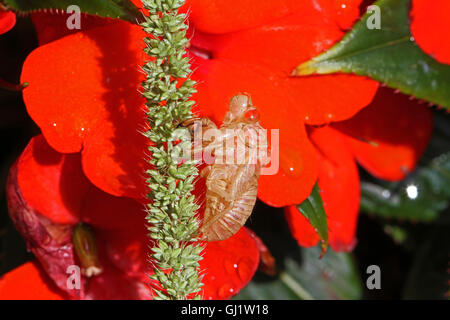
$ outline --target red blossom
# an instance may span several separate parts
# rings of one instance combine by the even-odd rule
[[[79,154],[60,154],[49,147],[44,138],[40,135],[32,139],[10,172],[7,189],[9,210],[16,227],[26,240],[28,247],[40,262],[43,269],[60,290],[60,295],[68,294],[71,298],[100,299],[146,299],[151,298],[147,252],[150,245],[146,232],[143,205],[134,199],[123,197],[115,197],[102,191],[91,184],[84,176],[81,166]],[[258,246],[253,234],[243,228],[235,235],[225,241],[208,243],[199,267],[206,272],[202,294],[207,299],[225,299],[235,294],[250,281],[257,268],[259,261]],[[104,272],[92,277],[82,277],[82,290],[71,290],[67,288],[67,267],[80,264],[72,240],[73,228],[80,222],[88,224],[92,227],[98,248],[100,264]],[[15,276],[10,274],[0,281],[0,296],[9,297],[8,292],[2,291],[3,287],[9,287]],[[38,274],[32,270],[33,278]]]
[[[432,114],[427,108],[403,95],[394,93],[391,89],[380,88],[375,98],[371,104],[351,119],[333,124],[329,127],[315,128],[311,129],[310,137],[315,147],[319,163],[318,183],[327,216],[331,247],[336,251],[350,251],[356,243],[355,237],[360,196],[359,177],[355,160],[373,175],[382,179],[394,181],[403,179],[407,174],[413,171],[418,160],[426,148],[432,132]],[[308,221],[303,217],[295,206],[288,206],[285,211],[286,217],[293,235],[302,246],[315,246],[319,240],[318,236]]]
[[[305,124],[321,124],[347,119],[369,104],[377,89],[377,83],[365,78],[349,75],[316,76],[293,79],[290,74],[295,66],[325,50],[343,36],[341,25],[357,17],[356,8],[360,1],[348,1],[344,13],[335,10],[335,2],[322,0],[313,2],[303,1],[280,18],[279,10],[267,11],[259,24],[243,19],[231,9],[212,16],[207,12],[212,5],[193,1],[189,21],[193,25],[213,25],[213,19],[227,19],[230,25],[241,26],[242,30],[218,35],[198,31],[192,32],[191,51],[195,71],[193,77],[199,81],[198,92],[194,97],[198,104],[197,111],[219,123],[224,116],[230,97],[240,92],[250,92],[254,102],[261,110],[261,124],[268,129],[280,129],[280,170],[275,176],[264,176],[260,179],[259,198],[272,206],[282,206],[301,202],[308,196],[317,178],[317,163],[312,146],[306,135]],[[55,25],[43,24],[40,19],[35,19],[40,41],[46,43],[31,53],[24,65],[21,81],[30,83],[24,93],[24,98],[30,115],[41,128],[50,145],[60,152],[82,152],[82,162],[86,176],[99,188],[114,195],[138,198],[145,194],[141,177],[145,162],[135,165],[145,151],[145,138],[135,130],[143,125],[143,100],[137,91],[143,78],[138,69],[145,57],[142,52],[144,35],[139,27],[125,22],[107,22],[107,26],[89,29],[57,39],[50,39],[49,35],[62,36],[48,31],[64,21],[55,20]],[[253,1],[254,6],[269,6],[268,2]],[[288,191],[278,192],[284,185],[291,185]],[[288,8],[291,2],[282,1]],[[92,27],[89,23],[84,28]]]
[[[185,10],[190,9],[189,17],[191,42],[189,54],[195,71],[193,76],[199,83],[194,99],[197,103],[196,112],[220,124],[226,111],[230,97],[240,92],[249,92],[255,105],[259,107],[262,126],[280,130],[280,169],[277,175],[260,177],[258,197],[269,205],[280,207],[299,204],[308,196],[318,178],[330,229],[330,243],[334,250],[351,250],[356,241],[355,234],[359,204],[359,178],[355,160],[375,176],[390,180],[400,179],[413,169],[431,134],[431,116],[429,110],[401,95],[394,95],[390,89],[379,89],[376,82],[362,77],[342,74],[293,78],[289,75],[296,66],[329,48],[340,39],[358,16],[360,0],[272,1],[241,0],[236,6],[228,0],[213,1],[189,0]],[[137,91],[144,76],[139,69],[146,57],[143,53],[143,33],[139,27],[125,22],[88,16],[83,19],[83,30],[76,32],[65,29],[65,15],[35,14],[33,18],[41,46],[31,53],[24,64],[21,81],[30,83],[24,91],[24,98],[29,114],[41,129],[44,137],[34,138],[17,163],[17,186],[27,207],[54,224],[72,227],[81,221],[91,224],[96,232],[103,261],[110,267],[103,276],[140,283],[144,281],[146,239],[144,233],[135,232],[143,227],[141,200],[146,191],[142,176],[147,163],[143,159],[147,141],[138,131],[144,126],[144,100]],[[245,228],[228,240],[208,244],[202,266],[206,270],[204,294],[206,298],[226,298],[236,293],[251,279],[259,260],[258,243]],[[312,246],[319,241],[315,231],[294,206],[286,208],[286,216],[293,234],[301,245]],[[115,289],[105,286],[100,275],[89,280],[92,284],[86,287],[86,297],[104,297]],[[124,220],[132,225],[128,228],[123,227]],[[122,286],[122,280],[117,280],[113,285]]]

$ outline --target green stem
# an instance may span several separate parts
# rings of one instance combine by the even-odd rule
[[[192,193],[194,187],[193,183],[198,174],[196,163],[190,160],[181,163],[173,156],[183,148],[191,147],[190,135],[186,136],[179,124],[193,117],[191,108],[195,103],[189,99],[195,91],[195,82],[189,78],[192,72],[186,53],[187,45],[185,15],[178,13],[178,9],[184,4],[184,0],[142,0],[144,8],[149,10],[149,16],[140,24],[149,37],[143,38],[147,46],[145,50],[150,59],[143,67],[148,77],[143,84],[143,95],[147,100],[147,121],[150,128],[145,134],[151,141],[150,151],[152,158],[149,162],[152,168],[147,171],[147,184],[149,189],[147,209],[148,230],[155,245],[152,249],[151,262],[154,267],[152,278],[158,283],[155,287],[155,299],[186,299],[194,297],[200,299],[199,292],[202,285],[199,273],[199,263],[203,247],[198,245],[199,220],[195,217],[198,206]],[[173,143],[180,138],[182,143]]]
[[[287,273],[285,272],[281,272],[279,276],[281,281],[299,297],[304,300],[314,300],[314,299],[298,282]]]

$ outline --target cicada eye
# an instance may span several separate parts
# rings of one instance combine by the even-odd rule
[[[252,110],[248,110],[244,115],[244,119],[248,122],[254,123],[258,121],[259,121],[260,115],[258,111],[259,110],[253,109]]]
[[[248,96],[244,95],[236,95],[231,99],[229,107],[230,112],[235,116],[241,116],[243,112],[247,109],[250,101]]]

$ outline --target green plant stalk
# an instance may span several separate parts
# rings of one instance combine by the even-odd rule
[[[144,40],[147,46],[145,52],[151,59],[142,67],[148,78],[143,83],[143,95],[147,101],[147,121],[150,129],[144,134],[152,141],[149,150],[152,156],[149,161],[152,169],[147,170],[147,185],[151,191],[148,195],[149,203],[146,208],[148,214],[146,219],[149,224],[148,229],[154,244],[150,258],[155,273],[150,277],[158,283],[155,287],[155,299],[181,300],[190,298],[201,299],[199,293],[202,285],[199,273],[199,264],[203,247],[199,246],[198,238],[199,222],[195,214],[199,207],[192,192],[194,188],[193,181],[199,175],[195,161],[184,161],[181,165],[174,155],[179,153],[182,148],[190,148],[191,144],[190,137],[186,137],[184,128],[180,127],[180,123],[193,117],[191,110],[194,103],[190,98],[195,91],[195,82],[189,78],[192,72],[186,53],[187,40],[186,33],[185,14],[178,13],[178,9],[184,4],[185,0],[142,0],[144,8],[149,10],[149,15],[140,25],[148,35]],[[178,139],[182,142],[177,144],[173,143]]]

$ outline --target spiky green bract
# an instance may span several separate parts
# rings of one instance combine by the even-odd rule
[[[154,245],[150,259],[155,273],[150,277],[158,282],[155,299],[186,299],[195,295],[199,299],[198,293],[202,285],[198,270],[203,248],[198,243],[199,222],[195,215],[199,207],[192,194],[194,180],[199,173],[194,160],[181,163],[174,156],[180,153],[182,148],[190,150],[191,143],[190,137],[185,135],[179,124],[192,117],[191,107],[195,104],[189,99],[195,91],[195,82],[189,78],[191,73],[190,64],[186,54],[187,45],[185,15],[178,13],[178,9],[184,4],[184,0],[143,0],[144,9],[149,10],[149,15],[141,25],[143,29],[148,35],[144,40],[147,46],[145,51],[151,59],[142,67],[148,77],[143,84],[143,95],[147,100],[147,119],[150,129],[144,135],[151,140],[152,146],[148,148],[152,156],[150,162],[152,169],[147,171],[147,183],[150,190],[148,197],[151,203],[147,205],[149,229]],[[176,144],[172,142],[178,139],[183,142]]]

